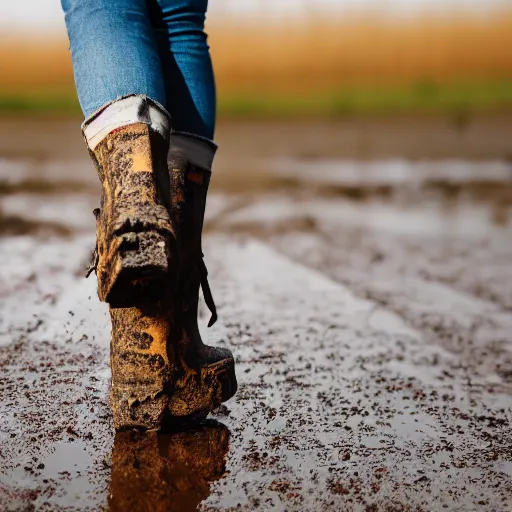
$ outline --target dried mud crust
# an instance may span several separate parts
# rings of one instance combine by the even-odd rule
[[[170,308],[164,303],[157,303],[142,310],[137,308],[110,308],[112,327],[111,356],[112,379],[111,398],[115,429],[134,427],[153,429],[158,428],[167,406],[168,399],[164,392],[167,383],[175,372],[175,363],[169,344],[172,340]]]
[[[164,278],[170,273],[169,264],[174,248],[174,232],[168,210],[169,182],[166,164],[167,144],[159,134],[152,132],[146,124],[134,124],[111,133],[90,153],[96,165],[102,186],[101,208],[96,210],[97,242],[97,254],[96,271],[98,279],[98,292],[100,299],[115,307],[128,307],[136,305],[140,295],[144,295],[144,284],[156,281],[164,282]]]

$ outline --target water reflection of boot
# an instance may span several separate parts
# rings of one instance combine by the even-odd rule
[[[195,418],[207,415],[211,410],[230,398],[235,394],[237,387],[233,354],[227,349],[208,346],[203,343],[198,326],[198,312],[199,292],[202,287],[205,301],[211,312],[210,327],[217,319],[216,309],[207,279],[207,272],[203,257],[201,241],[207,194],[211,173],[211,166],[216,147],[212,142],[185,134],[176,134],[171,135],[171,146],[168,162],[170,176],[172,217],[176,232],[177,243],[178,279],[173,330],[175,334],[176,375],[169,401],[170,421],[182,422],[189,418]]]
[[[195,511],[200,503],[209,496],[211,482],[220,479],[225,472],[225,462],[229,447],[230,433],[226,426],[209,419],[200,428],[168,434],[159,434],[155,432],[140,433],[134,430],[116,433],[112,456],[112,474],[109,501],[109,509],[113,512],[126,512],[130,511],[145,512],[182,512]]]

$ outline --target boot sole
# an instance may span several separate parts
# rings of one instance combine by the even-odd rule
[[[203,365],[198,372],[194,372],[188,376],[185,383],[174,391],[170,397],[166,419],[166,424],[174,427],[188,425],[201,422],[209,413],[234,396],[237,390],[237,381],[235,371],[235,365],[233,357],[228,357],[217,362]]]
[[[171,242],[170,237],[154,231],[145,232],[129,232],[118,235],[112,243],[111,250],[113,254],[109,264],[110,270],[104,269],[98,277],[98,293],[100,300],[108,303],[113,308],[123,308],[134,307],[147,300],[160,301],[166,294],[170,273],[169,256],[171,252],[170,246]]]
[[[113,407],[114,425],[116,431],[120,431],[133,428],[145,431],[162,430],[170,430],[192,426],[202,423],[212,411],[236,394],[237,383],[233,358],[227,358],[216,363],[204,365],[194,379],[189,379],[186,387],[169,396],[164,392],[152,393],[147,391],[148,398],[142,401],[127,398],[134,394],[130,386],[119,386],[111,389],[111,402]],[[135,395],[141,395],[139,390]]]

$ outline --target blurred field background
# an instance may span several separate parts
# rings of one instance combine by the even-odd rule
[[[297,0],[295,9],[273,11],[272,3],[262,0],[253,3],[253,9],[235,8],[233,2],[211,0],[207,25],[217,78],[220,115],[250,117],[326,116],[330,117],[367,114],[448,113],[457,115],[485,111],[512,111],[512,7],[509,2],[491,2],[476,9],[472,3],[454,2],[451,8],[437,9],[424,2],[416,9],[387,8],[385,2],[351,2],[352,8],[343,9],[323,7],[303,9],[305,3]],[[0,45],[1,78],[0,83],[0,113],[40,113],[58,115],[80,115],[74,90],[70,56],[63,21],[58,19],[60,6],[52,5],[54,20],[43,30],[23,30],[23,23],[7,27],[4,15]]]

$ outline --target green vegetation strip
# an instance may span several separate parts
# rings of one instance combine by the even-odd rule
[[[364,86],[347,88],[304,96],[287,95],[282,97],[272,96],[219,97],[219,112],[223,114],[243,116],[263,116],[323,115],[332,116],[361,115],[435,113],[464,114],[479,111],[506,109],[512,108],[512,79],[500,81],[488,82],[463,82],[448,84],[441,84],[425,81],[402,87],[374,87]]]
[[[80,107],[75,92],[70,90],[47,92],[23,92],[19,93],[8,91],[10,92],[0,91],[0,113],[5,114],[66,114],[73,115],[80,114]]]
[[[443,84],[427,81],[418,82],[408,86],[359,86],[343,87],[336,90],[297,95],[292,93],[286,95],[274,94],[255,94],[233,95],[221,94],[219,98],[219,116],[243,117],[343,116],[350,115],[370,115],[404,113],[441,113],[460,114],[489,110],[512,109],[512,78],[496,81],[471,81]],[[24,93],[4,92],[0,91],[0,114],[31,114],[80,115],[80,108],[74,92],[66,89],[58,92]]]

